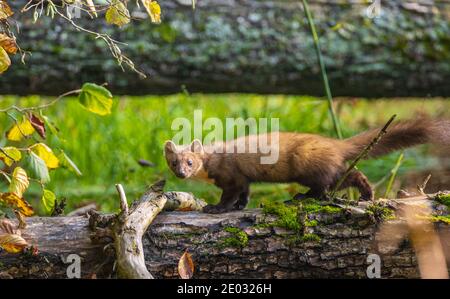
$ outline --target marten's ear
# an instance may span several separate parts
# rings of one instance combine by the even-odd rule
[[[191,143],[191,151],[195,153],[203,153],[203,145],[202,145],[200,140],[196,139]]]
[[[174,153],[176,152],[176,148],[177,148],[175,144],[170,140],[169,140],[165,142],[164,149],[165,153]]]

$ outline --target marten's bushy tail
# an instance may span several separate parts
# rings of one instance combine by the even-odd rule
[[[430,143],[443,145],[448,148],[450,153],[450,120],[434,120],[423,117],[415,120],[401,121],[395,122],[388,127],[387,132],[379,141],[368,154],[369,157],[378,157],[400,149],[406,148],[422,144]],[[344,140],[345,148],[345,156],[346,160],[351,160],[357,157],[360,152],[378,135],[380,128],[364,132],[353,137]]]

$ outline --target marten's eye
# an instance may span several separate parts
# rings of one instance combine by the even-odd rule
[[[177,161],[173,161],[172,164],[173,167],[176,167],[177,163]]]
[[[188,160],[187,162],[188,166],[192,166],[193,163],[192,160]]]

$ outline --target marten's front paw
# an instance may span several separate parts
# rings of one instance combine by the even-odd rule
[[[219,205],[208,205],[202,208],[204,213],[217,214],[224,213],[228,211],[229,210],[224,207]]]

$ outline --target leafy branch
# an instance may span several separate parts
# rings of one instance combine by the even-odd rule
[[[107,1],[107,4],[95,5],[93,0],[62,0],[61,4],[57,4],[52,0],[29,0],[20,11],[22,13],[33,12],[33,21],[35,22],[45,14],[52,19],[58,17],[66,22],[78,31],[91,35],[96,39],[100,39],[104,41],[114,59],[116,60],[119,66],[123,69],[123,64],[127,65],[131,70],[137,73],[140,77],[145,78],[146,76],[143,72],[137,69],[131,59],[122,53],[120,46],[127,44],[113,38],[108,34],[88,29],[78,24],[74,19],[80,17],[82,13],[88,14],[92,19],[99,17],[99,12],[103,12],[107,23],[116,25],[120,27],[131,22],[132,17],[127,7],[128,0],[115,0]],[[10,27],[11,16],[15,14],[8,4],[6,0],[0,0],[0,74],[6,71],[12,63],[8,55],[14,55],[19,51],[22,55],[22,62],[25,62],[25,57],[29,52],[23,51],[17,43],[15,34],[11,31]],[[144,7],[153,23],[157,24],[161,22],[161,9],[157,0],[139,0]],[[135,2],[139,8],[139,1]],[[20,28],[16,25],[18,33]]]
[[[55,208],[56,196],[52,191],[47,189],[46,185],[50,180],[50,171],[63,167],[81,176],[81,171],[61,148],[57,152],[45,143],[47,135],[47,128],[53,134],[57,133],[52,123],[48,117],[43,115],[42,111],[54,105],[67,96],[78,94],[78,101],[86,110],[99,115],[110,115],[113,102],[111,93],[105,87],[90,83],[85,83],[81,88],[64,93],[47,103],[31,107],[22,107],[15,105],[0,109],[0,113],[4,113],[13,120],[10,128],[6,133],[6,139],[12,143],[0,148],[0,161],[4,164],[4,168],[0,170],[0,174],[5,178],[9,185],[8,191],[0,191],[0,203],[13,209],[21,215],[30,216],[34,213],[33,207],[25,200],[24,195],[31,181],[40,185],[42,192],[41,203],[48,214]],[[35,174],[32,178],[25,169]],[[25,164],[25,155],[28,159]],[[15,145],[20,143],[20,147]]]

